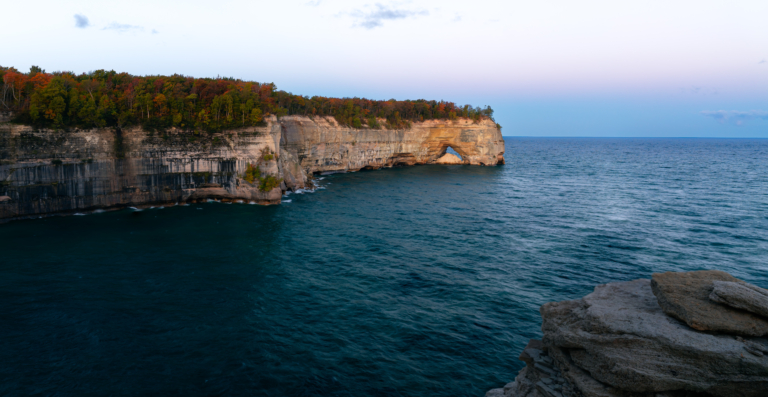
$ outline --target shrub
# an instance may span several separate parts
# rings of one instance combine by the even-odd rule
[[[243,175],[243,179],[247,181],[248,183],[253,184],[255,181],[260,179],[261,173],[261,172],[258,166],[254,167],[251,163],[247,163],[245,174]]]
[[[271,161],[275,157],[274,155],[268,147],[266,147],[262,149],[262,159],[265,161]]]
[[[272,175],[270,175],[260,179],[259,190],[263,192],[268,192],[277,187],[278,187],[283,180],[282,178],[277,178]]]

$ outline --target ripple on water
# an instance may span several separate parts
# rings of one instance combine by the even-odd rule
[[[718,268],[768,288],[768,140],[614,139],[507,139],[506,167],[425,166],[319,177],[318,193],[296,192],[281,206],[178,205],[165,211],[112,211],[96,216],[48,218],[0,225],[0,359],[1,395],[24,395],[54,390],[61,395],[87,394],[477,396],[512,379],[523,364],[514,359],[529,338],[540,336],[539,306],[548,301],[579,298],[600,283],[646,277],[658,271]]]

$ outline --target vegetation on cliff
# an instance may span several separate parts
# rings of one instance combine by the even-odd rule
[[[283,179],[272,175],[262,175],[259,166],[254,166],[250,163],[247,163],[246,171],[242,176],[243,179],[249,183],[258,185],[259,190],[263,192],[268,192],[279,186]]]
[[[428,100],[383,101],[360,98],[348,98],[308,97],[277,90],[273,83],[261,83],[230,78],[195,78],[181,75],[165,76],[134,76],[127,73],[100,70],[78,75],[71,72],[48,73],[34,65],[27,74],[13,68],[0,66],[0,111],[14,113],[15,121],[43,127],[60,128],[125,127],[139,124],[148,131],[176,127],[184,130],[215,131],[261,124],[266,115],[333,116],[339,124],[356,128],[382,128],[379,119],[384,119],[387,128],[408,128],[412,122],[436,119],[454,119],[461,117],[479,120],[493,117],[493,109],[457,105],[451,102]]]

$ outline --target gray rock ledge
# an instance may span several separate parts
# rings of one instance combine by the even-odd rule
[[[768,339],[701,332],[666,314],[659,304],[648,279],[597,285],[594,292],[578,300],[548,303],[541,306],[543,341],[531,341],[519,358],[527,364],[514,381],[502,388],[489,391],[486,397],[738,397],[768,396]]]
[[[713,281],[713,290],[709,297],[710,300],[736,308],[745,310],[756,314],[768,318],[768,290],[763,289],[743,282],[735,282]]]

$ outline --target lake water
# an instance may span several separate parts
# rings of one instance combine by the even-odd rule
[[[83,396],[87,395],[356,396],[478,396],[513,379],[522,366],[517,356],[529,338],[540,337],[539,306],[548,301],[580,298],[600,283],[649,277],[654,271],[720,269],[763,287],[768,287],[768,140],[676,139],[507,138],[505,167],[423,166],[327,176],[315,193],[291,194],[282,205],[269,207],[215,203],[11,222],[0,226],[0,395]]]

